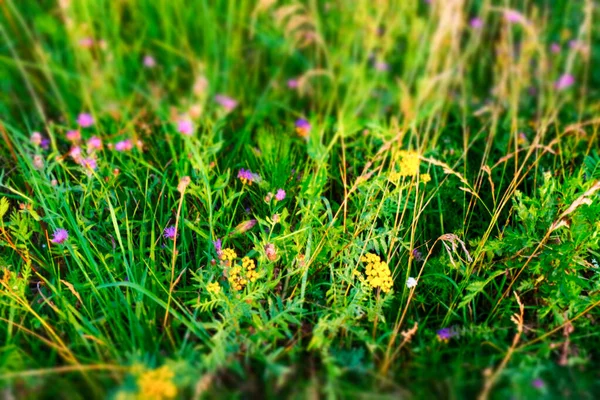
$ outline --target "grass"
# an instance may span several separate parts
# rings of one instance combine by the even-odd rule
[[[598,12],[593,1],[350,1],[328,2],[120,0],[116,1],[6,1],[0,2],[0,249],[0,384],[6,398],[206,398],[225,397],[356,398],[593,398],[600,390],[598,367],[600,172],[598,102]],[[60,228],[69,232],[66,241],[55,235]]]

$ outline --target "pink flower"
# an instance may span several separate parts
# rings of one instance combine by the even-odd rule
[[[90,37],[86,37],[79,40],[79,45],[84,48],[91,48],[94,44],[94,39]]]
[[[306,139],[308,139],[310,133],[311,127],[310,123],[305,119],[303,118],[299,118],[301,119],[296,120],[295,125],[296,131],[298,135]]]
[[[287,87],[291,89],[295,89],[298,88],[299,84],[298,80],[296,79],[290,79],[288,80],[287,81]]]
[[[567,73],[565,74],[564,74],[557,80],[555,84],[555,88],[560,91],[568,88],[574,84],[575,80],[574,76],[568,73]]]
[[[557,43],[555,42],[551,44],[550,48],[551,52],[555,54],[560,53],[561,49],[560,45]]]
[[[143,59],[143,65],[147,68],[151,69],[151,68],[155,67],[156,63],[155,59],[150,55],[145,55]]]
[[[30,141],[34,146],[38,146],[40,145],[42,141],[42,137],[40,133],[38,132],[32,132],[30,139]]]
[[[92,170],[96,170],[97,166],[97,163],[95,159],[90,157],[89,158],[85,158],[81,160],[81,164],[84,168]]]
[[[57,244],[61,244],[63,243],[68,239],[69,235],[67,230],[60,228],[56,230],[55,230],[53,234],[53,239],[52,237],[51,242]]]
[[[220,257],[222,252],[222,241],[220,238],[213,242],[213,245],[218,256]]]
[[[260,180],[260,176],[257,174],[249,170],[245,170],[243,168],[239,170],[238,175],[237,177],[241,180],[243,184],[249,184],[249,185],[253,182]]]
[[[194,127],[192,122],[188,119],[183,119],[178,122],[177,128],[179,132],[187,136],[189,136],[193,135],[194,131]]]
[[[38,169],[39,170],[43,169],[44,165],[44,160],[42,156],[38,154],[39,155],[35,155],[33,161],[34,168]]]
[[[82,159],[81,155],[82,151],[81,152],[81,147],[77,146],[74,146],[70,149],[69,154],[73,159],[75,162],[80,163]]]
[[[230,112],[237,107],[238,102],[234,99],[225,95],[224,95],[219,94],[215,96],[215,101],[224,108],[227,112]]]
[[[177,235],[177,232],[175,226],[170,226],[166,228],[165,228],[163,232],[163,235],[165,239],[169,239],[174,240]]]
[[[101,139],[95,136],[92,136],[87,142],[87,146],[88,150],[102,150],[103,146],[102,141]]]
[[[126,139],[118,142],[115,144],[115,150],[121,152],[128,151],[132,150],[133,146],[133,144],[131,140],[130,139]]]
[[[276,193],[275,198],[277,201],[281,201],[285,199],[286,195],[286,192],[282,189],[278,189],[278,191]]]
[[[483,28],[483,21],[481,18],[477,17],[470,19],[470,25],[473,29],[478,30],[482,28]]]
[[[74,142],[78,141],[81,139],[81,135],[79,131],[80,130],[69,130],[71,131],[67,131],[66,136],[67,140]]]
[[[80,113],[77,119],[77,122],[80,126],[84,128],[92,126],[94,123],[94,119],[91,114],[85,113]]]
[[[380,72],[385,72],[389,70],[389,64],[383,61],[375,61],[374,66],[375,70],[379,71]]]
[[[264,247],[267,258],[271,261],[275,261],[277,257],[277,255],[276,250],[274,245],[270,243],[268,243]]]
[[[504,17],[508,23],[523,23],[526,21],[524,16],[520,13],[514,10],[506,10],[504,13]]]

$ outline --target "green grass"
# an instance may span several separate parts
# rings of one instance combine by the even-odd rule
[[[319,2],[124,0],[62,1],[0,1],[0,386],[6,398],[149,398],[153,388],[157,398],[306,398],[593,398],[599,391],[600,193],[598,12],[593,1],[353,1]],[[364,255],[380,256],[394,283],[389,292],[371,286]],[[94,125],[80,129],[81,139],[68,140],[80,113],[93,114]],[[242,283],[234,277],[251,271],[243,257],[254,260],[258,279]],[[238,254],[233,262],[220,259],[215,240]],[[306,139],[294,127],[297,118],[307,119],[312,127]],[[177,130],[181,119],[192,121],[195,131],[188,137]],[[250,185],[237,178],[241,168],[261,177]],[[234,98],[238,105],[230,111],[217,102],[219,94]],[[66,229],[70,237],[63,243],[51,242],[56,229]],[[575,83],[561,90],[555,83],[568,73]],[[88,139],[101,138],[103,149],[91,150]],[[98,164],[88,169],[72,149]],[[523,13],[518,22],[509,22],[509,8]],[[171,226],[177,227],[175,241],[162,235]],[[49,140],[47,148],[36,143],[34,132]],[[132,148],[118,152],[117,143],[128,140]],[[481,29],[469,25],[475,16],[483,19]],[[154,58],[155,67],[143,66],[146,55]],[[268,198],[285,189],[285,199]],[[417,278],[416,287],[407,287],[408,278]]]

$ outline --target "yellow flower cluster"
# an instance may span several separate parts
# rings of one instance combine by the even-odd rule
[[[221,289],[221,287],[218,282],[212,282],[207,285],[207,291],[211,293],[216,294],[220,293]]]
[[[380,288],[384,292],[389,292],[394,284],[391,275],[389,267],[385,261],[381,261],[380,257],[372,253],[368,253],[361,258],[362,262],[366,263],[366,271],[365,271],[369,285],[374,289]]]
[[[413,151],[399,150],[399,155],[401,158],[398,165],[400,170],[399,173],[400,176],[414,176],[418,175],[420,162],[419,158],[419,154]]]
[[[248,257],[244,257],[242,260],[242,265],[236,265],[229,270],[229,281],[233,288],[237,290],[241,290],[250,282],[254,282],[258,279],[258,274],[256,270],[256,266],[254,261]]]
[[[220,260],[226,262],[230,262],[234,261],[237,257],[237,256],[236,252],[232,249],[230,248],[226,248],[221,251]]]
[[[138,399],[153,400],[174,399],[177,393],[177,389],[172,380],[174,376],[173,371],[167,366],[162,366],[162,367],[142,373],[137,380],[137,385],[139,390],[138,395]]]

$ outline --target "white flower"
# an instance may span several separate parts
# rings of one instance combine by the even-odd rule
[[[406,285],[408,288],[412,288],[416,286],[418,282],[416,281],[418,280],[412,277],[409,277],[406,283]]]

